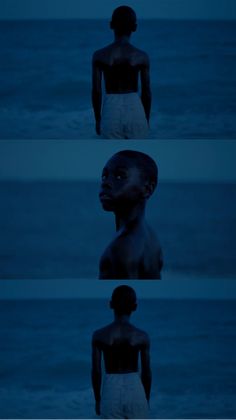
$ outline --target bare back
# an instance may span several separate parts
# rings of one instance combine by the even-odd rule
[[[95,332],[93,339],[94,344],[102,351],[104,360],[106,373],[123,373],[138,372],[138,363],[139,353],[149,347],[149,340],[147,334],[129,323],[125,322],[115,322]]]
[[[138,86],[139,72],[144,73],[149,66],[149,62],[147,54],[127,42],[114,42],[106,47],[95,52],[93,58],[93,63],[96,68],[96,66],[103,72],[105,84],[106,93],[123,93],[138,92]]]

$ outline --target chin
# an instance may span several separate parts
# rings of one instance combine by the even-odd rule
[[[105,211],[111,211],[111,212],[115,210],[113,203],[112,203],[108,201],[102,200],[104,201],[101,201],[102,206]]]

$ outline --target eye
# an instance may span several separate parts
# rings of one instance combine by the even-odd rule
[[[107,179],[107,173],[105,172],[103,172],[101,178],[103,180]]]
[[[115,174],[115,178],[118,180],[123,180],[127,178],[127,173],[123,171],[120,171]]]

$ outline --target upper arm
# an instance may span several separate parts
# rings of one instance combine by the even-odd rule
[[[145,54],[143,65],[141,67],[140,78],[141,76],[141,85],[142,91],[144,91],[148,93],[150,93],[150,63],[148,55]]]
[[[101,370],[101,359],[102,355],[100,347],[98,346],[98,342],[97,337],[95,332],[92,339],[92,371],[96,372],[100,372]]]
[[[159,262],[160,272],[162,269],[164,264],[163,255],[162,249],[160,248],[159,258]]]
[[[98,54],[99,53],[95,52],[92,59],[92,85],[93,91],[95,91],[100,92],[101,90],[102,72],[101,68],[99,64],[99,59]]]
[[[142,373],[150,374],[150,341],[148,336],[146,336],[145,339],[144,343],[141,349],[141,367]]]

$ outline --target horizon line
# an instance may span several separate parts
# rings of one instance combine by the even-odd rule
[[[56,297],[58,296],[52,297],[29,297],[20,297],[13,296],[11,297],[0,297],[0,302],[5,301],[64,301],[69,300],[67,301],[75,300],[73,301],[82,300],[102,300],[109,301],[111,297],[101,296],[95,296],[73,297],[75,296],[67,297]],[[194,296],[186,297],[188,296],[179,297],[169,296],[171,297],[145,296],[137,299],[138,303],[144,300],[151,300],[156,301],[154,300],[169,301],[181,301],[185,300],[192,301],[200,301],[198,300],[205,301],[232,301],[236,300],[236,296],[229,296],[228,298],[222,297],[213,297],[205,296],[198,297],[200,296],[192,297]],[[7,280],[10,281],[12,280]]]
[[[6,17],[4,18],[0,18],[0,22],[11,21],[49,21],[56,20],[60,21],[81,20],[94,20],[106,21],[112,19],[109,17],[65,17],[67,18],[59,17]],[[209,17],[195,17],[197,18],[191,17],[151,17],[139,18],[138,17],[137,22],[142,21],[149,20],[147,21],[154,20],[163,20],[170,21],[174,20],[179,21],[208,21],[225,22],[232,21],[232,22],[236,20],[236,18],[230,16],[228,17],[221,18]]]
[[[51,183],[58,182],[91,182],[100,183],[100,179],[94,178],[89,178],[85,177],[77,178],[76,177],[70,178],[50,177],[52,178],[42,177],[34,177],[30,178],[22,177],[7,177],[3,178],[0,178],[0,183],[11,182],[18,183],[16,182],[23,183],[44,183],[53,182]],[[223,185],[227,184],[234,185],[236,184],[236,179],[206,179],[166,179],[160,180],[160,178],[158,184],[214,184],[212,185],[218,184]]]

